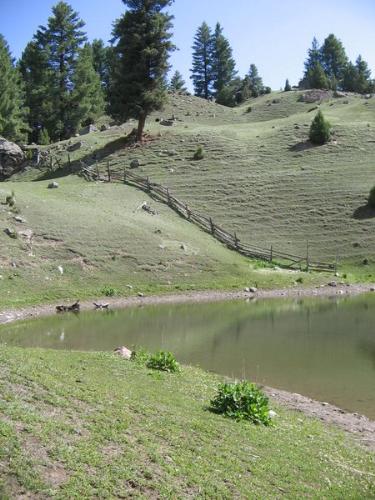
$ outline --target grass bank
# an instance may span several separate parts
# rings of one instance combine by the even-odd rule
[[[156,372],[104,353],[91,354],[3,348],[0,353],[0,496],[7,499],[26,494],[33,497],[80,498],[140,497],[185,498],[193,496],[222,498],[245,497],[249,498],[302,497],[325,498],[371,498],[375,496],[374,456],[353,443],[348,436],[317,421],[272,405],[278,414],[274,427],[266,428],[235,422],[209,412],[206,407],[215,392],[220,377],[192,368],[184,367],[181,374],[173,375]]]

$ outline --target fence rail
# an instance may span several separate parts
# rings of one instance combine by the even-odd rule
[[[107,165],[108,182],[120,182],[132,185],[146,192],[169,206],[181,216],[199,227],[210,234],[229,248],[247,257],[258,259],[272,263],[276,263],[281,266],[292,269],[323,271],[327,272],[332,271],[337,271],[337,263],[328,263],[315,261],[310,259],[308,245],[306,255],[304,257],[275,250],[272,246],[268,249],[241,242],[236,233],[230,233],[218,225],[209,217],[198,213],[192,210],[187,204],[182,202],[172,195],[168,188],[154,182],[151,182],[149,178],[144,178],[125,169],[123,175],[111,171],[109,165]]]

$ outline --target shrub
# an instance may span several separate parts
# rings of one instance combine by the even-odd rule
[[[147,350],[141,347],[136,350],[133,350],[131,356],[131,361],[133,361],[139,364],[144,365],[147,363],[151,355]]]
[[[49,145],[50,143],[50,138],[47,129],[44,128],[40,130],[38,143],[41,145]]]
[[[262,391],[254,384],[245,381],[241,382],[220,384],[216,395],[211,402],[211,411],[218,413],[237,420],[247,420],[257,424],[270,425],[271,421],[269,413],[268,399]]]
[[[10,207],[14,207],[16,202],[15,198],[15,194],[13,190],[11,194],[12,195],[7,195],[6,198],[6,204]]]
[[[248,113],[252,112],[252,106],[248,106],[248,108],[246,110],[247,114]]]
[[[371,208],[375,208],[375,184],[374,187],[371,189],[368,200],[368,204]]]
[[[149,368],[162,371],[171,372],[180,372],[180,366],[171,352],[161,351],[149,356],[146,365]]]
[[[325,144],[329,139],[331,135],[331,126],[329,122],[324,119],[323,113],[319,110],[316,115],[311,125],[309,137],[311,142],[314,144],[321,145]]]
[[[113,287],[107,286],[105,286],[101,291],[104,296],[108,297],[112,297],[116,295],[116,291]]]
[[[202,146],[198,146],[198,147],[194,154],[193,159],[199,161],[197,160],[202,160],[204,157],[204,151]]]

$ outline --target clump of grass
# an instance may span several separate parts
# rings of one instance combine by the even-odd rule
[[[6,196],[6,204],[11,208],[15,206],[16,201],[15,196],[15,192],[13,191],[12,190],[11,195]]]
[[[174,356],[171,352],[164,351],[160,351],[156,353],[151,355],[150,355],[146,363],[147,368],[150,368],[155,370],[164,371],[172,373],[180,372],[181,370],[179,363],[176,360]]]
[[[247,420],[257,424],[270,425],[271,421],[270,413],[267,396],[254,384],[244,381],[233,383],[224,383],[219,385],[217,395],[211,400],[211,411],[218,413],[237,420]]]
[[[204,157],[204,151],[202,146],[200,144],[194,154],[193,159],[197,161],[202,160]]]
[[[111,297],[115,296],[117,292],[116,289],[110,286],[104,286],[101,291],[102,295],[106,296],[107,297]]]

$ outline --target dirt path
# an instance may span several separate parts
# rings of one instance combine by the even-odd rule
[[[302,288],[275,290],[260,290],[255,293],[240,291],[235,292],[215,291],[192,292],[170,295],[162,295],[156,296],[102,299],[102,302],[109,303],[111,308],[115,309],[138,306],[186,303],[214,302],[228,300],[249,300],[286,297],[292,298],[305,297],[335,297],[356,295],[375,290],[371,285],[332,286],[327,286],[310,289]],[[298,394],[272,388],[265,388],[268,395],[278,403],[291,409],[302,412],[307,415],[319,419],[328,424],[334,424],[355,436],[359,443],[375,452],[375,423],[364,416],[347,412],[330,404],[316,401]],[[7,310],[0,313],[0,324],[8,323],[19,320],[55,314],[55,305],[42,305],[16,310]],[[87,311],[93,309],[93,301],[86,301],[81,304],[81,309]]]

